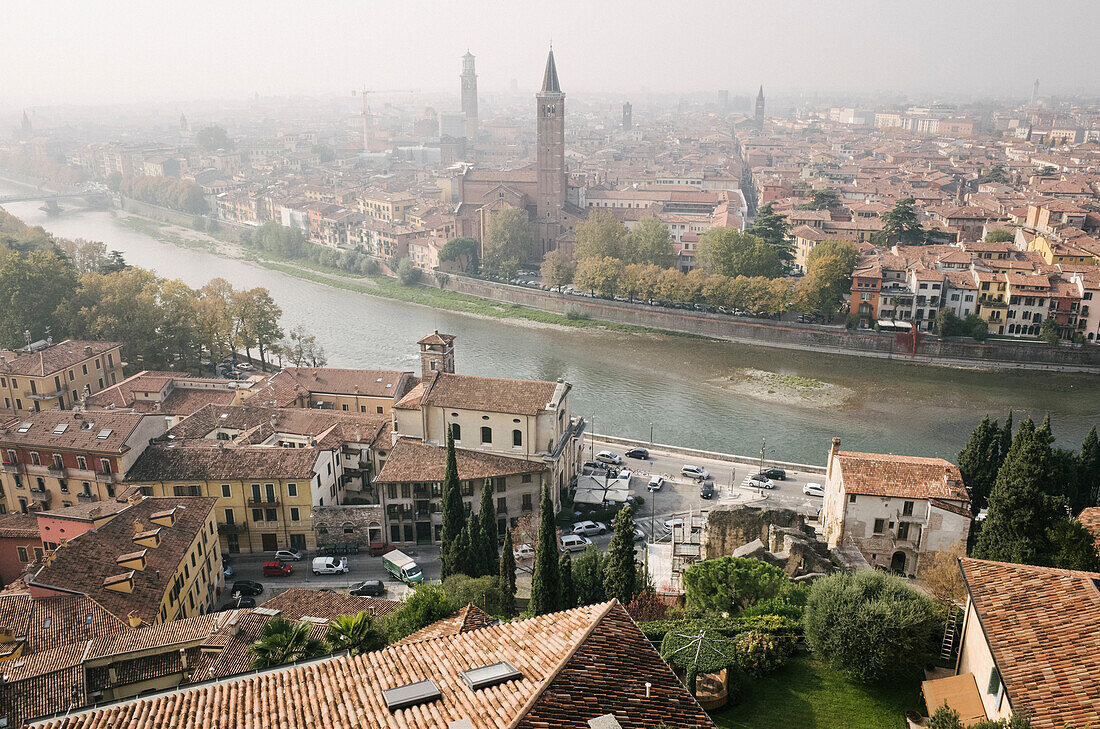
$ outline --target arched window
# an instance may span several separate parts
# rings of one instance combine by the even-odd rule
[[[456,423],[451,423],[451,432],[452,436],[455,441],[461,441],[461,428],[460,424]]]
[[[513,447],[522,447],[522,431],[519,429],[514,429],[512,432]]]
[[[484,444],[492,444],[492,428],[487,426],[481,428],[481,442]]]

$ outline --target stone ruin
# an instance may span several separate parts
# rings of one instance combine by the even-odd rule
[[[841,565],[823,542],[818,539],[813,528],[806,524],[804,516],[791,509],[765,506],[749,506],[732,504],[718,506],[710,510],[703,528],[701,558],[705,560],[726,556],[755,558],[783,569],[788,576],[796,580],[809,580],[833,571]]]

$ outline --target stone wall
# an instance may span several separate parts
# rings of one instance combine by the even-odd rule
[[[381,505],[361,505],[357,506],[315,506],[312,510],[313,527],[318,545],[354,542],[363,550],[370,546],[370,527],[376,527],[380,536],[380,542],[386,542],[384,509]]]
[[[922,332],[916,356],[910,356],[894,334],[867,330],[849,330],[840,326],[824,326],[732,317],[723,315],[564,295],[525,287],[494,283],[452,275],[445,288],[479,297],[562,314],[579,311],[592,319],[693,334],[751,344],[816,351],[831,352],[950,365],[1032,369],[1059,369],[1100,372],[1100,346],[1092,345],[1052,347],[1044,342],[993,340],[981,343],[971,340],[942,339]]]
[[[731,505],[721,505],[712,509],[708,513],[702,536],[702,560],[710,559],[733,554],[737,548],[758,540],[764,545],[769,545],[771,538],[770,529],[772,525],[791,528],[799,528],[804,522],[803,517],[793,510],[778,508]]]

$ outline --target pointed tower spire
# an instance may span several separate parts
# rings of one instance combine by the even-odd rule
[[[561,92],[552,47],[550,47],[546,65],[541,93],[551,93],[560,94]]]

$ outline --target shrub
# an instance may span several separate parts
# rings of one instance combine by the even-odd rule
[[[738,634],[733,641],[737,652],[738,666],[746,674],[755,677],[761,677],[772,673],[781,667],[787,654],[785,648],[775,636],[758,630],[751,630]]]
[[[803,620],[805,636],[812,650],[835,669],[844,671],[857,680],[867,682],[906,676],[930,659],[931,637],[939,622],[935,603],[925,595],[911,588],[902,578],[875,571],[864,571],[853,574],[837,573],[816,581],[811,589]]]
[[[399,263],[397,269],[397,274],[398,278],[403,285],[408,286],[414,285],[420,280],[421,270],[415,266],[410,258],[403,258]]]
[[[626,607],[628,614],[636,621],[647,621],[662,620],[666,618],[669,606],[651,589],[643,589]]]
[[[716,559],[707,560],[691,566],[683,577],[688,606],[714,613],[737,613],[762,600],[774,597],[788,580],[786,574],[779,568],[759,560],[727,556]]]
[[[743,611],[742,616],[753,616],[776,615],[791,619],[800,623],[802,620],[810,589],[808,584],[789,581],[783,584],[776,596],[759,601]]]
[[[801,627],[798,622],[785,617],[774,615],[763,616],[724,618],[702,618],[672,619],[653,621],[638,621],[638,628],[653,642],[662,640],[667,633],[673,630],[696,631],[706,629],[729,636],[750,630],[755,630],[794,640],[801,632]]]
[[[474,578],[461,574],[453,574],[443,580],[443,590],[450,604],[454,606],[464,606],[468,604],[473,604],[492,615],[504,615],[504,595],[499,586],[499,577],[490,575]]]

